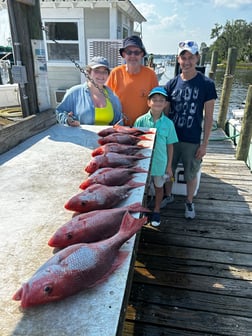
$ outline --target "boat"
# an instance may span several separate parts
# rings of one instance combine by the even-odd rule
[[[158,80],[159,81],[160,81],[162,77],[166,70],[165,66],[164,65],[160,63],[161,64],[156,64],[155,68],[155,72],[157,76]]]
[[[242,125],[245,108],[245,102],[241,103],[236,109],[232,109],[229,115],[229,117],[226,123],[225,130],[225,131],[229,138],[231,138],[235,146],[237,146],[239,142]],[[247,165],[250,169],[252,173],[252,138],[251,140],[249,150],[246,162]]]

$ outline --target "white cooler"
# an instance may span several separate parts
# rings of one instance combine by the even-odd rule
[[[186,196],[186,183],[184,179],[184,168],[182,163],[179,163],[177,169],[176,169],[174,178],[175,180],[173,183],[172,190],[172,194],[177,195],[182,195]],[[197,174],[197,184],[194,196],[196,196],[199,187],[201,174],[201,168]]]

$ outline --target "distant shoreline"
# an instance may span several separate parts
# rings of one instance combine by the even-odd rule
[[[247,63],[241,62],[239,63],[240,62],[236,63],[236,68],[241,69],[245,69],[252,70],[252,63]],[[222,64],[218,64],[217,67],[221,68],[225,68],[226,67],[226,63],[220,63]]]

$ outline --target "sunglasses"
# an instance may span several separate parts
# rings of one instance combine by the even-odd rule
[[[130,56],[131,55],[139,56],[142,52],[142,51],[137,50],[131,51],[133,50],[124,50],[125,53]]]
[[[179,42],[179,48],[190,47],[190,48],[194,46],[195,44],[195,42],[193,41],[185,41],[187,42],[181,41],[183,42]]]

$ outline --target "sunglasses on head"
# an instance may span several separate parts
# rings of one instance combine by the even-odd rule
[[[195,42],[193,41],[185,41],[187,42],[181,41],[183,42],[179,42],[179,48],[190,47],[190,48],[194,46],[195,44]]]
[[[143,51],[137,50],[132,51],[134,50],[124,50],[124,52],[128,55],[132,55],[139,56],[142,52]]]

